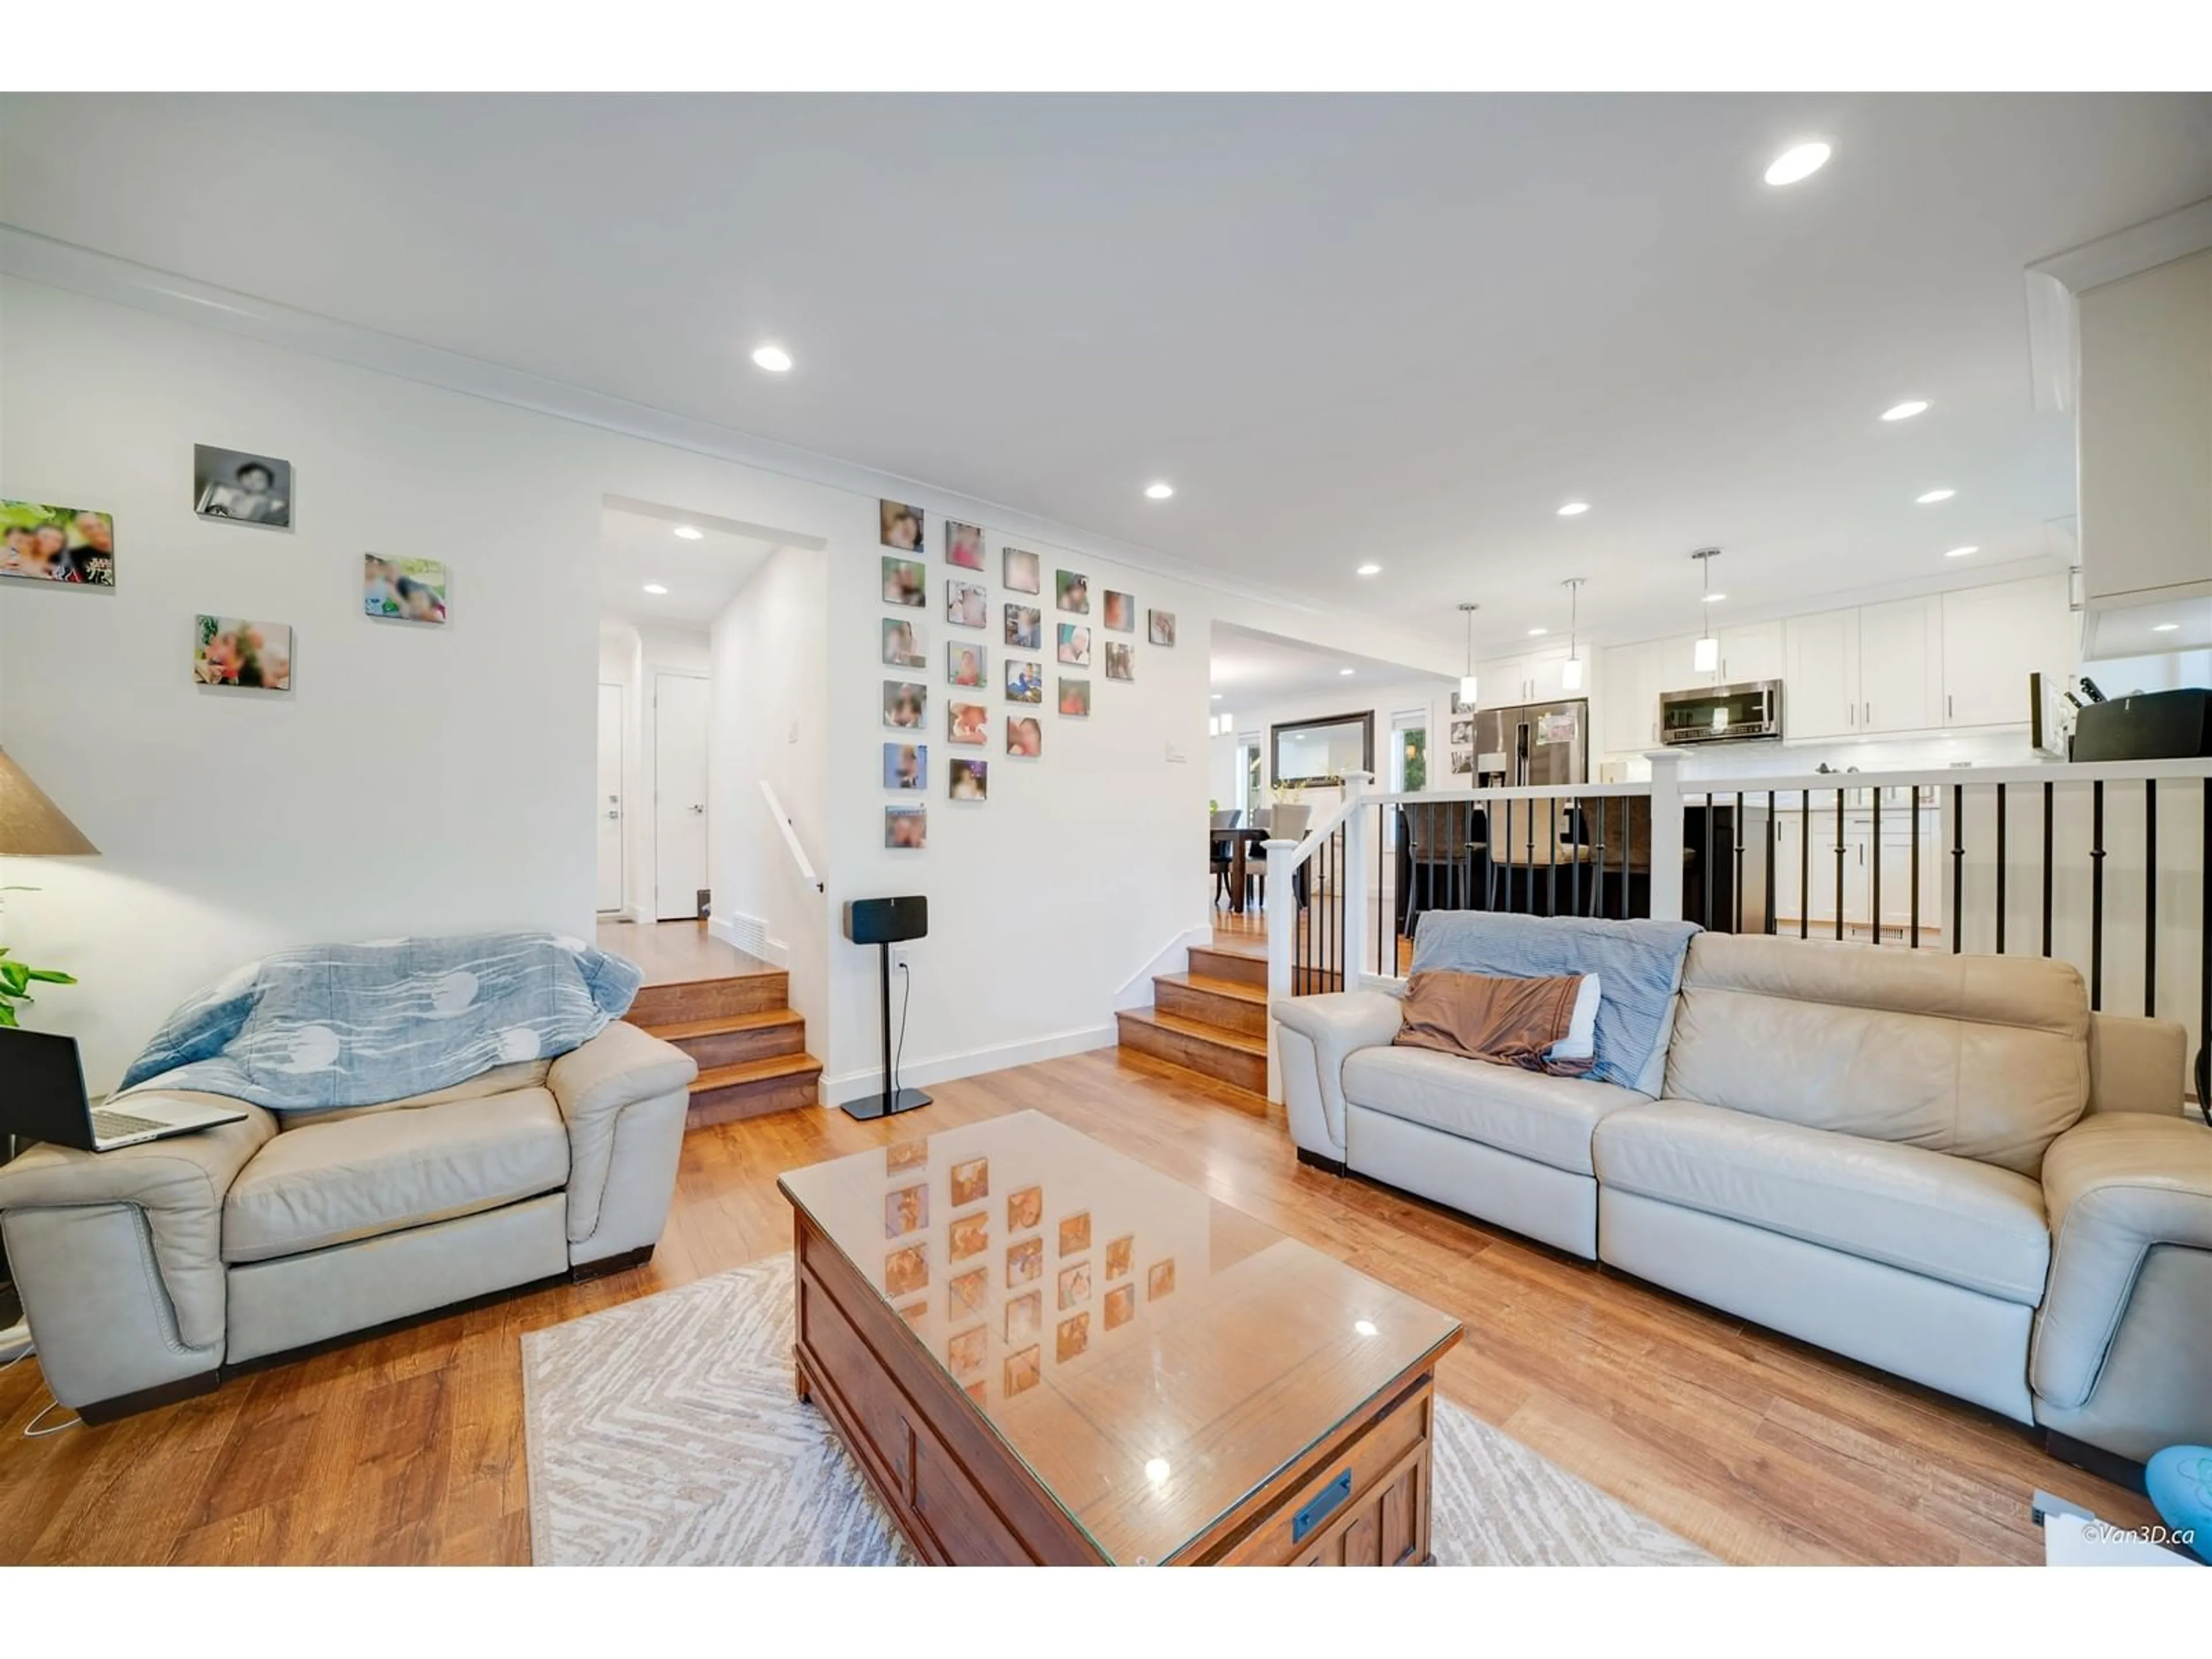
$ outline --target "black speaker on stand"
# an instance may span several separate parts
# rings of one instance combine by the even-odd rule
[[[844,933],[854,944],[877,945],[880,950],[882,1028],[885,1077],[882,1093],[844,1102],[841,1109],[856,1120],[868,1121],[927,1106],[932,1097],[918,1090],[899,1087],[896,1081],[896,1049],[893,1044],[890,1016],[890,947],[894,944],[927,936],[927,908],[926,896],[908,896],[878,899],[848,901],[844,908]]]

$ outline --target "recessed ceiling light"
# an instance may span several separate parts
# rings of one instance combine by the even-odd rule
[[[793,366],[793,360],[788,354],[780,347],[767,343],[757,349],[751,355],[752,362],[762,369],[774,373],[787,372]]]
[[[1956,495],[1955,489],[1942,488],[1929,490],[1916,497],[1916,504],[1933,504],[1949,500]]]
[[[1382,568],[1378,563],[1368,562],[1357,567],[1356,574],[1364,578],[1380,574]]]
[[[1948,550],[1944,556],[1948,558],[1958,558],[1970,556],[1978,552],[1978,546],[1975,544],[1969,544]]]
[[[1771,163],[1764,175],[1765,181],[1773,185],[1784,185],[1798,182],[1809,176],[1826,163],[1832,154],[1831,147],[1824,142],[1810,141],[1795,145],[1785,150]]]
[[[1728,599],[1726,592],[1709,592],[1701,595],[1702,602],[1708,604],[1722,602]]]
[[[2167,622],[2154,625],[2151,631],[2162,633],[2166,632],[2177,631],[2181,625],[2176,622]]]
[[[1590,503],[1577,501],[1568,502],[1557,509],[1557,515],[1564,517],[1578,516],[1590,510]]]
[[[1148,1461],[1145,1466],[1145,1473],[1148,1480],[1155,1483],[1164,1481],[1170,1473],[1170,1467],[1166,1460],[1156,1457]]]
[[[1344,667],[1339,671],[1340,676],[1349,677],[1355,673],[1355,670],[1351,667]]]
[[[1216,692],[1211,695],[1211,700],[1220,700],[1224,697],[1224,694]]]
[[[643,585],[643,590],[646,593],[658,596],[666,594],[669,590],[663,584],[648,582]]]
[[[1353,1328],[1356,1334],[1364,1336],[1372,1336],[1377,1334],[1377,1328],[1372,1321],[1364,1319],[1355,1321]]]
[[[1531,627],[1528,631],[1528,637],[1538,637],[1548,634],[1548,629],[1541,626]]]
[[[703,532],[693,526],[686,525],[675,526],[673,533],[677,538],[687,540],[696,540],[703,538]]]
[[[1172,486],[1164,482],[1155,482],[1146,488],[1144,493],[1147,498],[1157,501],[1164,501],[1172,496],[1175,493]]]
[[[1926,400],[1909,399],[1893,405],[1883,412],[1880,418],[1886,422],[1897,422],[1911,418],[1926,410],[1930,406]]]

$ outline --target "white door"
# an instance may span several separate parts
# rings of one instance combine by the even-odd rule
[[[624,688],[614,683],[599,685],[596,811],[597,838],[596,908],[603,915],[623,908],[624,861],[623,761]]]
[[[1784,625],[1784,735],[1792,739],[1826,738],[1856,734],[1860,729],[1860,611],[1844,610],[1788,619]]]
[[[2030,720],[2028,676],[2035,671],[2063,676],[2071,665],[2066,643],[2067,600],[2062,577],[2005,583],[1947,592],[1941,599],[1945,726],[2025,726]]]
[[[1942,725],[1942,664],[1941,599],[1929,596],[1861,607],[1859,613],[1861,731],[1875,733],[1929,730]]]
[[[661,921],[696,916],[698,892],[708,884],[708,755],[710,682],[702,678],[661,673],[655,677],[654,767],[655,915]]]

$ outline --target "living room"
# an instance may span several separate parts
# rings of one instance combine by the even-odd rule
[[[2212,1440],[2212,1131],[2204,1125],[2208,757],[2171,735],[2212,671],[2212,511],[2203,497],[2212,101],[2199,93],[1424,95],[284,93],[258,94],[11,91],[0,104],[0,835],[14,1158],[0,1166],[0,1240],[25,1318],[0,1360],[0,1559],[34,1565],[1284,1563],[1611,1566],[2182,1563]],[[214,179],[249,179],[281,216],[203,211]],[[1209,1070],[1188,1012],[1220,1019],[1233,1066]]]

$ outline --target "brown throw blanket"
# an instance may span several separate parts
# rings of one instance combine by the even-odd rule
[[[1545,1056],[1568,1033],[1581,981],[1579,976],[1504,978],[1446,971],[1414,973],[1403,1001],[1401,1026],[1393,1043],[1437,1050],[1483,1061],[1562,1075],[1583,1075],[1591,1068],[1591,1060],[1551,1062]]]

